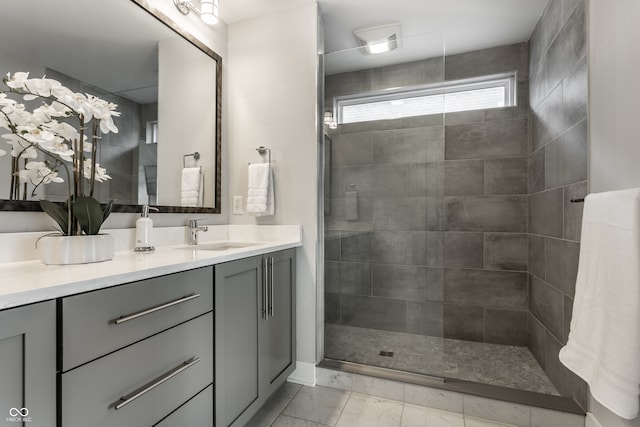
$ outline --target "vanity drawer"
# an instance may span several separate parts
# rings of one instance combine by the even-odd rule
[[[199,426],[206,427],[214,425],[214,419],[213,412],[214,404],[213,385],[211,385],[197,395],[154,427],[172,427]]]
[[[65,371],[140,340],[204,313],[213,310],[213,266],[149,279],[69,297],[62,299],[62,341],[63,347],[62,366]]]
[[[209,313],[65,373],[61,377],[61,426],[74,427],[152,426],[213,382],[213,313]]]

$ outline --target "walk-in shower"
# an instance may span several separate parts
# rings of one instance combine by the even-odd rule
[[[324,265],[324,359],[333,360],[552,395],[565,395],[579,400],[569,385],[558,390],[558,370],[540,354],[538,319],[557,315],[541,304],[530,270],[539,259],[529,247],[539,237],[530,233],[530,193],[532,152],[530,129],[538,124],[530,114],[530,47],[528,42],[444,55],[444,33],[437,32],[401,41],[424,46],[422,57],[366,56],[356,49],[325,54]]]

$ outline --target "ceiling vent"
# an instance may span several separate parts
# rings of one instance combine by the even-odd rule
[[[354,30],[353,33],[361,47],[361,53],[371,55],[385,53],[397,49],[400,45],[400,23],[395,22],[385,24],[363,28]]]

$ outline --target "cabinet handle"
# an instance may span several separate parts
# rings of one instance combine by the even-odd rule
[[[273,257],[269,257],[268,261],[270,266],[270,273],[269,288],[270,292],[269,293],[270,297],[269,306],[269,314],[272,318],[274,315],[274,259]]]
[[[267,289],[267,270],[268,266],[265,258],[262,258],[261,264],[262,274],[262,318],[266,320],[268,317],[268,304],[267,300],[268,296]]]
[[[200,297],[200,294],[192,294],[164,304],[154,307],[135,313],[115,319],[110,322],[118,325],[126,322],[161,310],[175,305],[189,301],[196,298]]]
[[[200,361],[200,357],[195,357],[184,362],[179,366],[171,370],[136,390],[128,395],[122,397],[111,406],[116,410],[120,409],[165,382],[179,374],[194,365]]]

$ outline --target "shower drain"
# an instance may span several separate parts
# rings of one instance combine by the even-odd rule
[[[394,352],[390,351],[380,351],[379,355],[382,356],[388,357],[392,357],[394,356]]]

